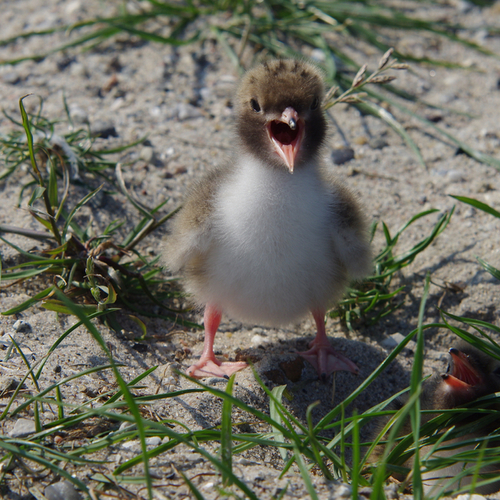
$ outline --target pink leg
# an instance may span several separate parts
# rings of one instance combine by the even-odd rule
[[[326,334],[324,320],[325,314],[325,310],[313,310],[312,312],[317,328],[317,333],[315,338],[309,345],[310,349],[306,352],[298,353],[303,357],[315,368],[321,378],[325,379],[327,376],[336,371],[349,371],[355,374],[359,372],[358,367],[350,360],[331,347],[330,343]]]
[[[221,362],[216,359],[213,350],[214,339],[221,320],[221,313],[213,304],[207,304],[205,308],[204,317],[205,337],[204,344],[204,348],[199,361],[188,368],[187,373],[190,377],[199,378],[208,377],[212,376],[216,377],[227,378],[234,373],[247,367],[247,363],[243,362]]]

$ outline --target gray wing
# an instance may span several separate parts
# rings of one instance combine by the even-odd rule
[[[223,179],[228,172],[228,168],[220,168],[210,172],[194,185],[180,211],[174,216],[170,233],[162,249],[162,263],[173,272],[178,272],[187,266],[191,267],[204,256],[210,247],[213,236],[214,201]]]
[[[369,239],[368,222],[355,195],[342,183],[331,176],[327,176],[326,179],[330,188],[331,196],[331,237],[338,256],[345,267],[351,279],[360,279],[372,272],[372,257]]]

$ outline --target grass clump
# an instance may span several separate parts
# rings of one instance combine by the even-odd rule
[[[396,254],[396,249],[406,230],[414,223],[420,219],[439,212],[435,208],[416,214],[392,236],[390,231],[386,224],[382,222],[382,229],[385,240],[385,244],[381,251],[374,257],[374,272],[360,284],[347,290],[347,292],[336,308],[329,312],[330,317],[338,317],[345,323],[349,330],[354,330],[353,321],[361,319],[369,326],[390,315],[404,303],[405,287],[399,287],[394,290],[392,284],[394,279],[402,269],[412,263],[418,255],[422,253],[446,228],[453,214],[454,209],[441,214],[428,236],[424,238],[408,250],[400,254]],[[373,225],[372,236],[377,231],[377,225]]]
[[[26,113],[22,97],[19,101],[23,127],[27,140],[23,141],[18,129],[0,141],[6,158],[6,168],[2,177],[7,178],[21,165],[29,161],[33,180],[21,188],[21,195],[28,188],[33,189],[27,208],[41,226],[42,231],[35,231],[9,225],[0,225],[0,239],[18,252],[22,262],[2,269],[0,282],[14,284],[42,275],[51,277],[51,282],[41,291],[26,301],[2,313],[7,316],[17,314],[36,304],[59,313],[73,314],[54,293],[55,289],[60,290],[70,299],[86,308],[88,314],[104,311],[112,307],[114,312],[118,304],[141,314],[175,319],[180,311],[167,307],[164,302],[178,295],[171,285],[171,280],[160,277],[159,256],[149,259],[135,248],[143,239],[164,224],[176,211],[160,216],[160,211],[168,200],[150,210],[129,194],[122,176],[121,165],[109,159],[109,155],[118,153],[134,145],[105,150],[95,150],[89,130],[79,129],[63,136],[54,133],[54,124],[39,113],[31,116]],[[78,211],[102,191],[105,185],[120,191],[139,212],[139,221],[121,240],[119,230],[126,222],[115,220],[106,227],[102,234],[91,236],[87,228],[77,221]],[[51,246],[39,253],[27,252],[10,242],[5,235],[11,233],[46,242]],[[91,190],[73,206],[69,206],[70,183],[86,184]],[[145,295],[152,304],[163,309],[163,314],[149,312],[140,307],[136,299]],[[113,313],[106,317],[107,324],[117,330],[121,329]],[[145,326],[139,318],[130,316],[141,328],[146,336]],[[193,322],[179,318],[180,323],[196,326]],[[105,180],[101,185],[91,189],[96,180]],[[113,168],[115,176],[110,175]]]

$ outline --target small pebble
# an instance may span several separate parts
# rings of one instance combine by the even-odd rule
[[[351,498],[352,490],[351,486],[346,484],[341,484],[335,491],[335,496],[341,498]]]
[[[143,147],[140,153],[140,158],[144,161],[150,164],[153,159],[154,155],[154,150],[152,147],[146,146],[147,147]]]
[[[362,497],[370,498],[370,497],[372,493],[372,488],[367,486],[362,486],[364,487],[358,487],[358,494]]]
[[[254,460],[250,460],[246,458],[242,457],[239,457],[234,460],[235,463],[242,466],[254,466],[259,464]]]
[[[262,328],[258,327],[254,327],[252,330],[253,333],[260,335],[264,335],[266,334],[266,330]]]
[[[450,182],[460,182],[464,180],[464,179],[461,172],[457,170],[451,169],[453,170],[449,170],[447,174],[447,177]]]
[[[134,428],[136,424],[132,422],[130,422],[124,421],[119,427],[119,431],[123,431],[125,429],[130,428],[130,429]]]
[[[82,7],[80,0],[76,0],[68,2],[67,1],[64,11],[67,16],[71,15],[81,9]]]
[[[399,485],[393,484],[388,484],[384,489],[384,490],[387,500],[397,500],[399,499],[398,486]]]
[[[153,436],[153,437],[146,438],[145,443],[146,441],[146,445],[151,446],[159,446],[161,443],[161,438],[157,436]]]
[[[91,134],[95,137],[105,138],[114,137],[118,137],[118,135],[114,125],[111,121],[105,120],[107,121],[100,120],[96,120],[90,127]]]
[[[341,148],[333,149],[331,154],[332,156],[332,160],[334,164],[339,165],[343,164],[353,159],[355,155],[353,149],[349,147],[343,147]]]
[[[13,325],[13,329],[18,332],[27,332],[31,331],[31,326],[28,322],[21,320],[17,320]]]
[[[89,123],[89,119],[88,114],[84,109],[79,106],[75,105],[71,105],[73,106],[70,106],[70,116],[74,123],[81,124],[85,124]]]
[[[268,339],[267,339],[260,335],[256,334],[257,335],[252,336],[251,340],[251,344],[255,346],[258,346],[264,344],[268,342]]]
[[[456,497],[455,500],[488,500],[483,495],[475,494],[469,495],[471,494],[463,494]]]
[[[371,138],[368,142],[368,145],[373,149],[379,150],[384,148],[384,147],[388,146],[388,144],[386,140],[380,137],[373,137],[375,138]]]
[[[379,343],[386,349],[391,349],[391,350],[398,346],[401,342],[403,342],[406,337],[400,333],[394,333]],[[407,347],[413,348],[412,347],[414,346],[415,342],[411,339],[407,345]]]
[[[6,349],[12,345],[12,341],[11,337],[13,337],[15,341],[16,340],[14,336],[15,335],[13,335],[6,334],[1,337],[0,338],[0,344],[1,348],[5,350]]]
[[[474,217],[476,213],[476,211],[474,207],[469,207],[465,212],[463,215],[463,216],[465,219]]]
[[[131,440],[133,441],[129,441],[121,443],[120,447],[126,450],[132,450],[140,448],[140,445],[139,441],[135,440]]]
[[[19,418],[16,422],[12,431],[8,434],[14,438],[19,438],[28,436],[36,432],[36,423],[32,420],[23,418]]]
[[[4,376],[0,377],[0,396],[8,392],[16,390],[20,383],[20,381],[12,377],[11,377]],[[25,387],[24,385],[23,383],[23,387]]]
[[[195,107],[189,104],[185,103],[180,103],[173,112],[176,114],[178,119],[182,121],[202,117],[202,113]]]
[[[72,77],[81,78],[88,78],[89,76],[89,72],[84,64],[76,62],[70,65],[69,70],[70,74]]]
[[[5,84],[15,85],[18,84],[21,80],[21,79],[18,73],[14,71],[10,71],[1,75],[1,78]]]
[[[81,496],[80,495],[72,484],[68,480],[64,480],[57,483],[50,485],[45,489],[44,493],[45,497],[49,500],[80,500]]]
[[[430,110],[425,116],[426,119],[434,123],[437,123],[443,120],[443,115],[441,111],[437,110]]]
[[[155,106],[151,108],[150,108],[149,112],[152,117],[160,117],[162,113],[162,111],[160,107],[159,106]]]
[[[173,174],[176,175],[183,174],[187,172],[187,168],[185,167],[178,167],[174,170]]]
[[[361,146],[367,144],[368,140],[368,138],[364,135],[356,137],[353,141],[354,143]]]

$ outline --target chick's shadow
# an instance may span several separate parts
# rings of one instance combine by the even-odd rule
[[[311,404],[319,402],[312,411],[313,424],[316,424],[350,396],[379,366],[391,352],[380,347],[353,340],[341,338],[334,338],[330,341],[340,352],[356,363],[360,370],[358,375],[347,372],[337,372],[325,381],[320,380],[315,370],[296,352],[306,350],[309,339],[293,340],[277,345],[267,345],[264,356],[253,364],[256,372],[269,389],[282,385],[287,386],[287,397],[283,397],[282,402],[292,414],[307,426],[307,410]],[[344,409],[346,417],[352,416],[354,410],[358,415],[408,387],[410,375],[408,368],[408,359],[414,354],[407,348],[349,404]],[[323,436],[332,436],[339,431],[336,427],[333,431],[324,431]],[[363,428],[361,432],[362,439],[369,434],[370,425],[366,425],[367,433]],[[248,354],[255,357],[255,349],[249,349]],[[334,420],[340,418],[340,411]]]

